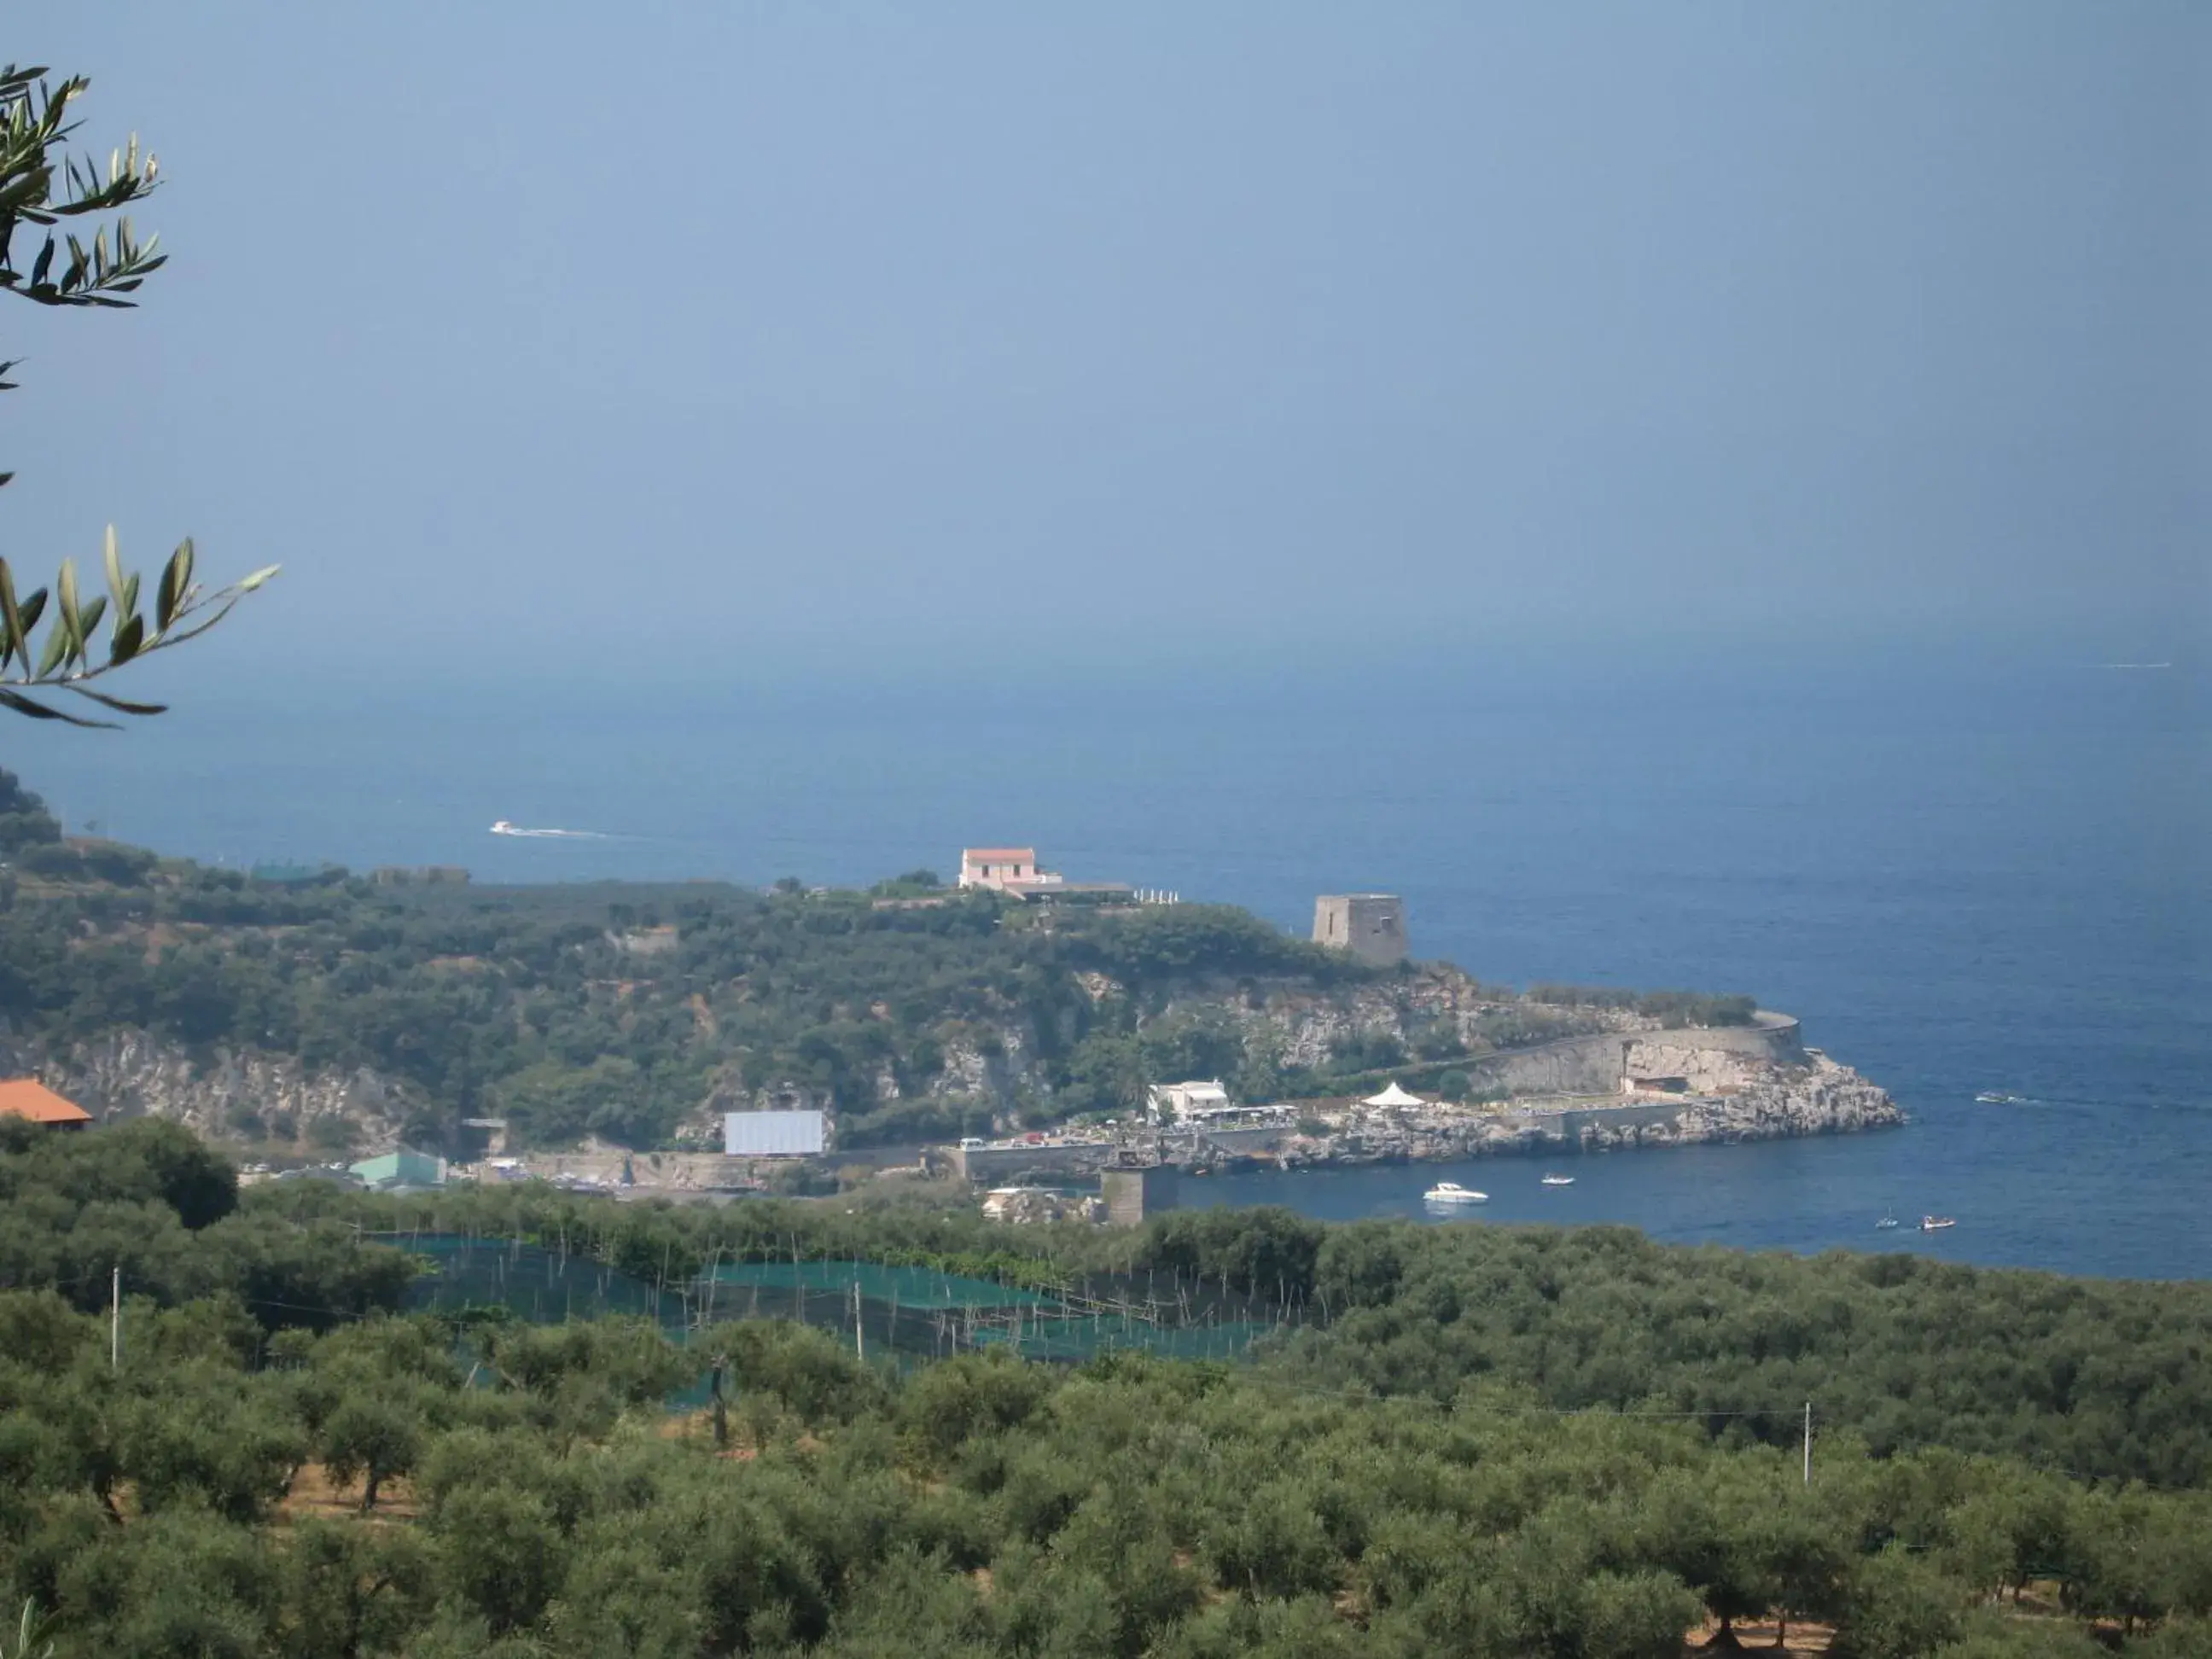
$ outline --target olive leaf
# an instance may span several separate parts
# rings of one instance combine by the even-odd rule
[[[142,237],[126,209],[157,187],[159,163],[134,133],[101,161],[68,152],[76,125],[70,111],[90,83],[82,76],[50,82],[46,68],[0,66],[0,292],[52,307],[129,307],[146,278],[167,262],[157,234]],[[74,559],[63,559],[54,582],[19,599],[10,563],[0,556],[0,707],[30,718],[81,726],[112,726],[112,722],[82,718],[24,693],[35,690],[67,690],[119,714],[143,717],[164,712],[163,705],[117,697],[85,684],[155,653],[193,640],[222,622],[242,598],[263,586],[280,568],[271,564],[210,593],[195,586],[196,549],[190,538],[179,544],[157,579],[151,623],[141,613],[142,577],[125,568],[112,524],[100,547],[105,592],[82,593]],[[24,267],[12,258],[15,234],[34,227],[38,246]],[[17,359],[0,359],[0,392],[13,390]],[[95,655],[95,635],[104,622],[110,629],[104,658]],[[93,219],[87,235],[62,222]]]

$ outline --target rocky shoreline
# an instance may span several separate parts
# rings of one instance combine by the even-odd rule
[[[1246,1155],[1287,1168],[1334,1167],[1388,1162],[1431,1162],[1577,1151],[1592,1152],[1845,1133],[1901,1126],[1905,1115],[1885,1091],[1851,1068],[1814,1054],[1803,1067],[1784,1068],[1721,1093],[1662,1100],[1646,1098],[1534,1103],[1485,1110],[1429,1106],[1407,1112],[1400,1121],[1355,1121],[1323,1135],[1291,1134],[1268,1156],[1255,1146]]]
[[[1798,1048],[1792,1060],[1776,1061],[1729,1054],[1730,1081],[1677,1095],[1651,1093],[1522,1098],[1501,1103],[1458,1105],[1426,1097],[1412,1104],[1377,1107],[1363,1102],[1310,1103],[1297,1122],[1214,1127],[1179,1127],[1139,1133],[1125,1143],[1104,1136],[937,1150],[938,1156],[974,1185],[992,1186],[1088,1180],[1109,1164],[1157,1158],[1193,1172],[1231,1173],[1273,1169],[1316,1169],[1517,1156],[1547,1156],[1856,1133],[1900,1126],[1905,1115],[1883,1088],[1817,1051]]]

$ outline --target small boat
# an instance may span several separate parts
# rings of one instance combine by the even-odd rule
[[[1540,1178],[1540,1184],[1547,1187],[1562,1188],[1573,1185],[1576,1178],[1571,1176],[1565,1176],[1554,1174],[1547,1174]]]
[[[2008,1093],[1992,1091],[1978,1092],[1974,1097],[1977,1103],[2000,1104],[2020,1103],[2020,1097]]]
[[[1900,1224],[1893,1213],[1887,1212],[1875,1224],[1877,1230],[1891,1230],[1898,1228]]]
[[[1926,1232],[1952,1228],[1957,1224],[1954,1218],[1924,1214],[1919,1224],[1920,1231]]]
[[[1487,1202],[1487,1193],[1468,1188],[1452,1182],[1442,1182],[1427,1190],[1424,1195],[1425,1201],[1435,1204],[1479,1204]]]

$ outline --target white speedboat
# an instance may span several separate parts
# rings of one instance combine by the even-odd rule
[[[1876,1230],[1891,1230],[1898,1228],[1900,1224],[1893,1213],[1886,1212],[1884,1217],[1875,1224]]]
[[[1573,1185],[1576,1178],[1571,1176],[1565,1176],[1554,1174],[1547,1174],[1540,1178],[1540,1184],[1547,1187],[1562,1188]]]
[[[496,835],[511,836],[518,833],[515,826],[509,821],[502,819],[495,822],[490,828],[490,833]]]
[[[1952,1228],[1957,1224],[1954,1218],[1924,1214],[1919,1224],[1920,1231],[1926,1232]]]
[[[1442,1182],[1427,1190],[1424,1196],[1425,1201],[1434,1204],[1456,1205],[1485,1203],[1488,1200],[1486,1193],[1466,1188],[1455,1182]]]
[[[1984,1091],[1976,1095],[1975,1099],[1978,1103],[2002,1104],[2019,1103],[2020,1097],[2008,1093],[1995,1091]]]

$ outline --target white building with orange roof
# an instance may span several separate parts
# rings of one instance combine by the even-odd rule
[[[962,888],[988,888],[1007,892],[1060,884],[1063,879],[1059,873],[1041,867],[1035,848],[1003,847],[963,848],[957,884]]]

